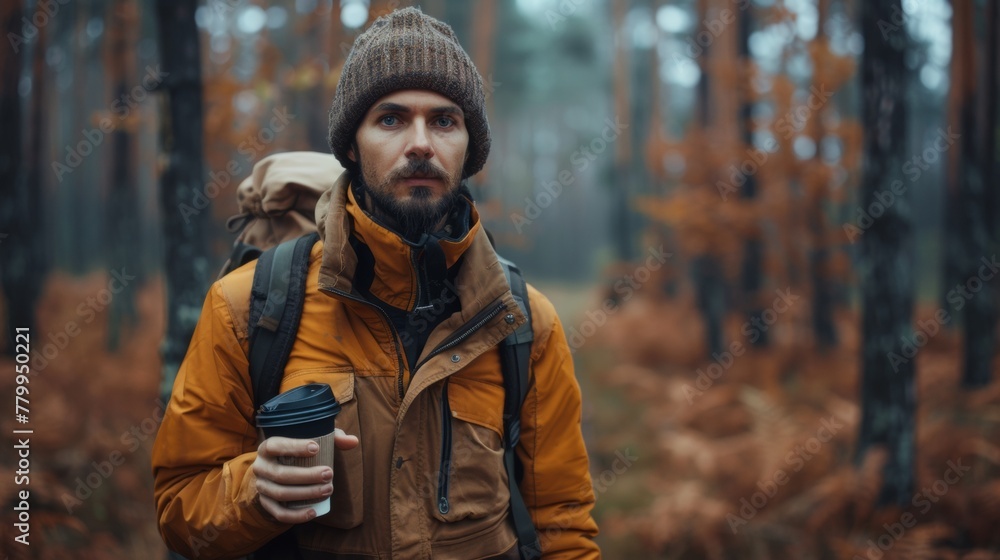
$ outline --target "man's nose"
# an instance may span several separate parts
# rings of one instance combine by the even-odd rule
[[[434,154],[433,147],[431,143],[430,136],[426,121],[422,119],[416,119],[410,129],[411,132],[406,152],[406,156],[410,158],[425,159],[431,159]]]

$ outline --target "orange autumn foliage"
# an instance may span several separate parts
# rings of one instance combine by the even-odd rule
[[[586,398],[594,402],[584,418],[595,435],[592,458],[596,480],[601,481],[602,468],[613,468],[614,451],[625,448],[640,458],[632,468],[618,475],[597,498],[607,557],[757,558],[865,558],[871,541],[891,542],[883,558],[994,558],[1000,551],[994,523],[1000,516],[1000,449],[994,436],[1000,425],[1000,381],[974,396],[958,389],[957,368],[958,337],[949,331],[937,335],[917,354],[919,402],[917,432],[917,495],[905,508],[876,505],[886,455],[878,449],[855,464],[854,451],[860,417],[858,401],[860,343],[857,314],[844,312],[836,317],[842,346],[823,354],[811,343],[805,306],[787,311],[772,328],[771,347],[754,351],[740,331],[744,318],[734,312],[727,321],[727,339],[741,345],[740,354],[705,361],[700,317],[681,288],[681,297],[668,300],[649,291],[626,302],[576,355]],[[883,535],[908,512],[917,521],[898,537]],[[954,483],[941,488],[952,463],[970,468]],[[753,496],[779,479],[763,505]],[[821,443],[822,427],[835,426],[831,439]],[[929,318],[934,310],[924,307],[917,318]]]
[[[32,372],[29,383],[30,437],[30,547],[13,544],[15,513],[10,506],[1,511],[3,543],[0,552],[13,560],[25,558],[121,558],[162,557],[166,552],[156,528],[149,457],[162,407],[159,397],[160,360],[157,349],[164,330],[163,283],[156,279],[143,286],[131,286],[140,318],[133,329],[123,336],[120,352],[113,354],[106,350],[108,310],[98,299],[110,280],[102,273],[78,279],[56,273],[46,281],[37,316],[38,324],[31,334]],[[7,476],[0,478],[0,503],[14,504],[16,492],[24,489]],[[14,375],[0,376],[0,393],[13,402]],[[16,456],[5,452],[0,460],[4,472],[14,473]],[[0,428],[7,434],[19,426],[11,415],[0,418]],[[6,357],[0,360],[3,371],[14,371],[14,360]],[[98,302],[88,307],[88,299]],[[78,328],[67,330],[72,322]]]

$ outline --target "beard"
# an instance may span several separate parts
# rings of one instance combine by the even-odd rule
[[[435,233],[442,221],[458,204],[466,189],[462,188],[460,181],[444,170],[424,159],[410,159],[406,165],[393,170],[383,180],[373,183],[369,181],[377,176],[375,170],[368,166],[365,161],[360,161],[360,172],[354,171],[352,181],[360,195],[370,203],[372,213],[388,222],[389,226],[409,241],[416,242],[425,234]],[[442,180],[447,187],[446,193],[438,200],[432,200],[432,190],[425,186],[416,186],[410,190],[410,198],[404,201],[398,199],[391,194],[391,184],[400,179],[415,176]]]

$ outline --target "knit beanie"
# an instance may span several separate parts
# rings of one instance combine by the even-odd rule
[[[356,39],[344,65],[330,111],[329,141],[333,154],[347,169],[356,165],[347,157],[359,123],[371,106],[380,98],[392,92],[404,89],[422,89],[434,91],[452,100],[463,110],[465,123],[469,136],[469,151],[462,175],[463,179],[477,173],[486,162],[491,143],[482,79],[469,56],[462,48],[450,26],[421,12],[418,8],[408,7],[380,17]]]

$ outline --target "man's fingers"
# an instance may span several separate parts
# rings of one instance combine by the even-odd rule
[[[334,432],[334,440],[335,448],[339,450],[349,450],[355,448],[359,443],[358,437],[353,435],[347,435],[343,430],[336,428]]]
[[[258,448],[258,454],[268,457],[288,456],[299,457],[310,457],[315,455],[318,451],[318,445],[314,440],[306,439],[297,439],[281,437],[271,437],[264,440]]]
[[[331,481],[333,477],[332,469],[327,466],[304,467],[291,465],[283,465],[274,460],[256,460],[251,467],[257,479],[263,479],[286,485],[310,485],[326,483]]]
[[[315,455],[318,451],[318,445],[314,440],[306,439],[298,439],[279,437],[271,437],[263,441],[258,449],[258,453],[268,457],[286,456],[309,457]],[[359,443],[358,436],[348,435],[341,429],[337,428],[334,432],[334,441],[336,449],[347,450],[355,448]]]
[[[316,517],[313,508],[287,508],[281,503],[292,501],[316,501],[330,496],[333,491],[333,470],[328,466],[305,467],[282,464],[277,458],[300,452],[304,449],[307,453],[314,453],[309,450],[309,440],[302,441],[283,438],[269,438],[258,447],[258,456],[250,468],[256,477],[256,488],[262,507],[276,519],[286,523],[304,523]]]
[[[266,479],[258,478],[256,482],[256,488],[261,497],[267,497],[279,502],[310,500],[318,501],[319,499],[327,497],[331,495],[333,491],[333,485],[329,482],[321,484],[307,485],[285,485],[271,481]]]
[[[297,524],[307,522],[315,518],[315,512],[313,508],[292,509],[283,506],[275,500],[265,495],[261,495],[260,500],[261,506],[271,515],[277,520],[284,523]]]

